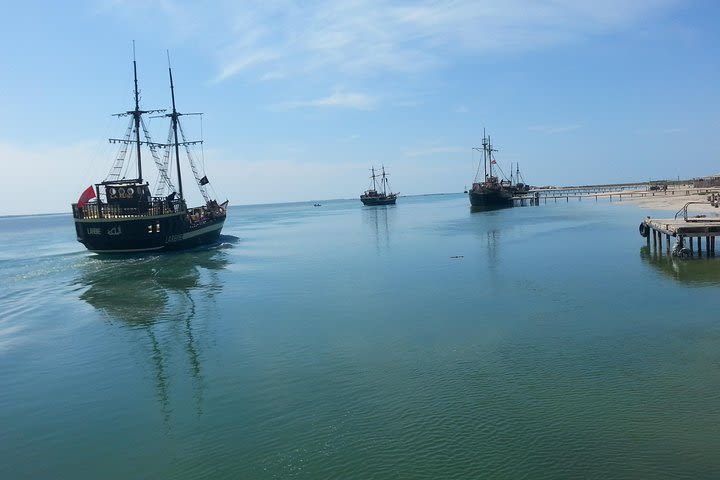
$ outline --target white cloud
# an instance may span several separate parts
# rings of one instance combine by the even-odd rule
[[[191,23],[193,35],[219,63],[218,82],[242,73],[262,78],[268,71],[283,70],[291,76],[312,72],[341,73],[369,76],[398,72],[420,71],[449,62],[452,58],[465,55],[498,54],[536,50],[629,28],[676,4],[679,0],[544,0],[463,0],[447,1],[427,0],[416,2],[373,0],[319,0],[304,2],[298,0],[225,2],[209,9],[205,4],[176,0],[105,0],[104,11],[122,11],[125,19],[135,18],[126,11],[138,11],[167,20],[172,28],[188,32],[187,23]]]
[[[369,110],[375,107],[378,101],[376,97],[360,93],[342,92],[336,92],[326,97],[312,100],[301,100],[284,102],[274,105],[272,109],[281,110],[288,110],[302,108],[343,108],[363,110]]]
[[[252,67],[256,65],[264,64],[280,57],[280,54],[269,49],[256,51],[249,55],[237,58],[233,61],[224,65],[221,71],[213,80],[215,82],[220,82]]]
[[[284,73],[277,71],[269,71],[271,72],[267,72],[260,77],[261,82],[262,81],[266,81],[279,80],[285,78],[286,75]]]

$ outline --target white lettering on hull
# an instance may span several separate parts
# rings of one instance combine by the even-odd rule
[[[167,237],[167,243],[174,243],[196,237],[197,236],[209,233],[215,230],[220,230],[223,226],[224,221],[220,223],[216,224],[205,227],[189,232],[182,234],[177,234],[171,235]]]

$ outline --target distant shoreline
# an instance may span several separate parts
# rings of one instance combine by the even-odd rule
[[[649,191],[644,189],[607,191],[587,195],[602,198],[616,197],[621,205],[624,201],[644,209],[663,210],[674,214],[684,207],[689,201],[699,201],[706,202],[708,194],[713,193],[720,194],[720,187],[696,188],[689,184],[678,182],[667,182],[668,186],[666,190]],[[537,190],[555,192],[562,196],[563,191],[570,190],[600,188],[618,188],[643,185],[640,181],[636,183],[624,183],[551,187],[541,187]],[[231,207],[258,207],[319,202],[351,201],[356,198],[335,198],[337,199],[307,200],[258,204],[245,204],[231,205]],[[720,217],[720,209],[707,204],[694,204],[690,206],[689,211],[691,215],[702,214]],[[0,215],[0,219],[47,216],[71,215],[70,211],[69,212],[37,213]],[[402,197],[416,197],[439,196],[462,194],[462,192],[439,192],[437,193],[411,194]]]

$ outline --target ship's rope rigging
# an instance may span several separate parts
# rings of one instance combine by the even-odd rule
[[[145,120],[141,118],[140,123],[144,140],[142,143],[147,146],[152,156],[158,171],[158,176],[154,190],[157,196],[165,196],[166,187],[171,192],[176,190],[170,176],[170,171],[172,164],[173,130],[170,124],[167,141],[165,144],[154,143]],[[132,139],[136,133],[134,118],[131,120],[122,139],[116,140],[111,139],[111,143],[121,144],[105,181],[119,181],[127,178],[134,155],[134,149],[129,147],[136,143]],[[182,125],[178,121],[178,128],[182,139],[181,143],[185,149],[189,164],[201,194],[207,203],[210,199],[206,187],[209,183],[205,177],[204,166],[204,150],[201,155],[202,176],[190,146],[196,144],[202,144],[202,141],[188,141]],[[158,148],[165,148],[164,153],[161,158]]]
[[[181,123],[177,120],[177,125],[179,130],[189,163],[198,187],[206,203],[210,201],[210,198],[206,190],[205,185],[207,184],[207,179],[205,176],[201,176],[198,170],[194,159],[190,149],[190,144],[199,143],[202,145],[202,139],[198,142],[188,142]],[[206,183],[202,183],[205,178]]]
[[[156,184],[155,191],[157,196],[165,196],[165,187],[167,186],[170,191],[174,191],[174,187],[168,175],[167,169],[167,165],[160,157],[157,150],[157,144],[153,143],[151,138],[145,121],[141,117],[141,124],[145,138],[154,161],[158,170],[158,178]]]
[[[201,139],[200,147],[202,170],[203,176],[207,175],[206,173],[204,151],[204,143],[203,120],[203,115],[200,115],[200,141]],[[211,183],[206,183],[206,187],[209,185],[212,192],[212,198],[218,198],[217,193]]]
[[[132,139],[136,133],[134,117],[129,123],[124,136],[121,141],[113,141],[113,143],[119,143],[120,147],[117,154],[110,171],[105,180],[106,181],[119,181],[127,178],[135,153],[134,149],[128,147],[135,143]],[[171,191],[175,190],[168,173],[168,160],[169,150],[166,151],[165,158],[161,159],[158,149],[161,145],[154,143],[145,120],[141,116],[140,123],[143,137],[148,148],[152,156],[158,171],[158,176],[154,190],[158,196],[164,196],[166,186]]]
[[[162,115],[162,117],[172,117],[177,126],[181,139],[175,139],[172,121],[170,124],[166,143],[162,144],[153,142],[149,131],[148,124],[142,115],[166,111],[164,110],[152,110],[140,111],[136,104],[136,110],[113,115],[116,116],[130,116],[127,128],[123,137],[109,139],[111,144],[120,144],[104,182],[133,181],[128,175],[135,163],[139,164],[135,175],[139,178],[139,170],[140,166],[137,157],[139,153],[134,146],[140,147],[140,145],[149,149],[155,163],[157,174],[154,184],[153,192],[154,196],[165,196],[176,192],[176,188],[171,179],[173,173],[180,179],[180,172],[172,172],[177,168],[184,170],[179,164],[173,165],[177,152],[176,146],[184,146],[185,154],[199,190],[206,203],[210,202],[208,187],[216,194],[205,173],[205,160],[203,144],[203,133],[202,114],[194,113]],[[188,141],[182,125],[177,117],[184,115],[200,115],[201,141]],[[190,147],[200,144],[199,162],[196,161],[197,149],[194,153]],[[149,119],[161,117],[150,115]],[[165,149],[161,154],[159,149]]]
[[[170,178],[172,170],[173,163],[171,162],[172,158],[172,148],[165,148],[165,150],[162,161],[162,168],[168,178]],[[172,141],[173,135],[173,131],[171,123],[168,128],[168,134],[167,136],[166,145],[170,145]],[[164,195],[164,186],[158,182],[158,185],[156,189],[158,195],[160,196]],[[170,189],[170,193],[175,192],[175,187],[171,184],[169,184]]]
[[[495,159],[494,155],[491,153],[490,157],[491,161],[495,161],[494,166],[498,169],[502,175],[502,176],[506,181],[510,181],[509,179],[500,166]]]
[[[481,164],[480,161],[475,162],[475,158],[474,160],[475,155],[474,151],[478,150],[477,147],[473,147],[471,151],[472,151],[471,157],[473,162],[477,165],[476,173],[474,181],[474,183],[477,183]]]
[[[128,145],[131,145],[131,136],[134,132],[134,119],[131,118],[122,141],[118,142],[120,146],[114,162],[109,173],[106,177],[105,181],[116,181],[120,179],[120,176],[123,172],[124,161],[127,155]]]

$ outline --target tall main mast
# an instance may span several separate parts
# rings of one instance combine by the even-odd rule
[[[382,181],[383,195],[386,195],[386,187],[387,181],[386,174],[384,168],[384,164],[382,167]]]
[[[488,151],[487,153],[488,148],[488,144],[489,142],[484,128],[483,133],[483,143],[482,141],[483,149],[484,168],[485,170],[485,178],[487,181],[488,174],[487,161]],[[490,167],[490,176],[492,176],[492,167]]]
[[[486,138],[484,130],[483,144],[483,148],[485,152],[485,160],[486,166],[489,159],[489,169],[490,177],[494,176],[493,175],[492,168],[493,160],[492,156],[492,152],[496,152],[497,150],[492,148],[492,147],[489,135]],[[486,172],[486,178],[487,176],[487,170]]]
[[[141,111],[139,107],[139,94],[135,53],[135,44],[133,40],[133,58],[134,80],[135,109],[132,113],[134,118],[136,138],[137,157],[138,179],[138,183],[142,183],[142,173],[141,152],[140,129],[141,115],[146,112]]]
[[[174,92],[174,87],[171,67],[169,66],[169,74],[171,91],[172,105],[172,113],[169,115],[172,120],[172,126],[174,134],[174,144],[175,150],[177,171],[178,175],[179,193],[180,199],[183,199],[183,189],[181,175],[181,170],[179,150],[178,129],[178,118],[181,114],[177,112],[176,108]],[[168,64],[169,62],[169,53],[168,55]]]

